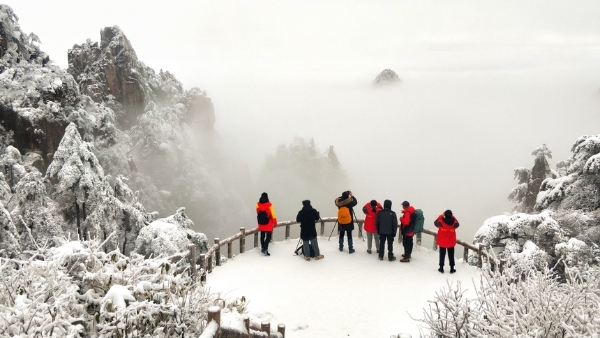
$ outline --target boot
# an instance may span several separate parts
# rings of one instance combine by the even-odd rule
[[[389,257],[389,261],[395,261],[396,259],[396,257],[394,256],[390,258]]]
[[[320,254],[316,256],[315,259],[318,260],[325,258],[324,257],[324,255]]]
[[[454,266],[452,266],[450,272],[451,273],[455,273],[456,271],[454,268]]]
[[[438,270],[440,273],[444,273],[444,271],[443,266],[440,266]]]
[[[355,252],[355,249],[351,248],[350,247],[349,252],[351,254]]]
[[[371,254],[372,252],[369,248],[367,251],[368,254]]]
[[[410,262],[410,257],[405,257],[401,259],[400,262]]]
[[[310,261],[310,257],[308,256],[304,256],[304,260],[309,261]]]

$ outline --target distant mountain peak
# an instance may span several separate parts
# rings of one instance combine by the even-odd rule
[[[375,85],[388,84],[399,82],[401,81],[399,77],[393,70],[389,69],[384,69],[383,71],[379,73],[373,82]]]

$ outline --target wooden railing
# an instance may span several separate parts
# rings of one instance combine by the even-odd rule
[[[485,257],[488,261],[492,270],[496,270],[497,265],[501,273],[504,269],[506,262],[505,260],[499,260],[494,257],[488,252],[484,249],[482,244],[479,244],[477,248],[472,244],[463,241],[457,238],[456,244],[464,247],[463,258],[464,262],[468,261],[469,249],[478,254],[477,255],[477,267],[481,269],[483,265],[483,258]],[[422,232],[433,236],[433,249],[437,251],[437,231],[430,230],[425,228]],[[417,233],[417,244],[420,245],[421,243],[421,233]]]
[[[240,232],[226,239],[222,240],[215,238],[214,243],[205,254],[200,255],[200,280],[205,283],[207,274],[212,272],[213,268],[213,257],[215,265],[220,266],[222,253],[220,248],[227,245],[227,258],[233,258],[233,244],[239,240],[239,254],[246,252],[246,237],[253,236],[253,249],[259,246],[259,229],[255,228],[247,231],[244,227],[240,227]],[[480,243],[478,247],[458,239],[456,244],[464,247],[463,257],[466,262],[468,259],[469,249],[478,255],[477,267],[482,269],[484,256],[488,260],[492,269],[495,269],[497,265],[502,271],[506,262],[503,260],[498,260],[487,252]],[[335,223],[331,231],[333,233],[337,224],[337,217],[322,218],[319,222],[320,226],[319,236],[325,236],[325,223]],[[197,266],[191,262],[196,262],[195,245],[190,245],[189,259],[191,267],[190,272],[194,278],[196,278]],[[274,229],[281,228],[285,228],[285,239],[289,239],[291,226],[299,223],[295,221],[284,221],[277,224]],[[433,236],[433,249],[437,251],[437,231],[424,229],[423,233]],[[358,225],[358,232],[359,238],[362,237],[362,225],[365,219],[355,219]],[[421,233],[417,233],[417,244],[421,245]],[[399,235],[399,241],[401,240]]]
[[[218,306],[212,306],[208,308],[207,320],[207,324],[206,328],[199,338],[225,338],[229,337],[242,338],[253,338],[276,337],[285,338],[285,324],[279,324],[276,332],[272,332],[270,324],[268,321],[264,321],[259,325],[250,322],[249,316],[244,316],[242,317],[244,331],[240,332],[239,326],[232,328],[226,326],[222,326],[221,321],[221,308]]]

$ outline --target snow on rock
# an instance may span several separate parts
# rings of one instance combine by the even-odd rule
[[[373,82],[376,85],[386,84],[390,84],[400,82],[400,78],[399,77],[393,70],[389,69],[385,69],[379,74],[377,76]]]

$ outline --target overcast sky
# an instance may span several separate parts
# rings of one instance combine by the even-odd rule
[[[218,130],[229,147],[246,156],[252,171],[259,171],[264,155],[274,153],[278,144],[289,144],[293,136],[312,138],[323,151],[333,144],[361,203],[374,199],[408,200],[423,208],[430,219],[449,207],[466,226],[467,233],[473,233],[486,218],[510,210],[511,204],[505,199],[514,186],[513,169],[522,166],[532,168],[531,152],[545,142],[554,154],[551,165],[570,156],[571,144],[581,135],[600,132],[600,1],[193,1],[85,1],[5,0],[17,14],[23,32],[35,32],[43,42],[41,47],[59,66],[67,67],[67,49],[88,39],[98,41],[102,27],[117,25],[125,32],[141,61],[153,68],[171,71],[187,88],[197,86],[207,91],[215,106]],[[393,88],[374,89],[370,82],[386,67],[397,72],[403,83]]]

